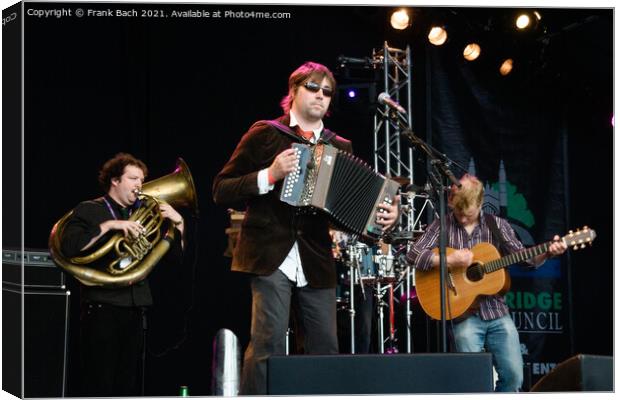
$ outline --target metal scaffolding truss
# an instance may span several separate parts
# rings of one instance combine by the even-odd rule
[[[401,147],[400,128],[397,120],[410,127],[412,120],[411,114],[412,104],[411,75],[411,58],[409,46],[404,50],[389,47],[386,41],[381,50],[373,51],[373,58],[375,65],[383,67],[383,91],[402,106],[406,110],[406,114],[391,109],[386,105],[378,104],[374,117],[374,165],[375,171],[390,177],[396,176],[409,179],[409,183],[413,183],[413,150],[409,147]]]
[[[373,65],[383,68],[383,91],[404,108],[407,113],[402,113],[378,103],[374,117],[374,167],[375,171],[389,177],[398,177],[412,184],[414,183],[414,159],[413,148],[405,144],[400,134],[402,126],[412,127],[412,74],[411,53],[409,45],[405,50],[392,48],[385,42],[382,49],[373,51]],[[403,210],[401,217],[401,230],[411,233],[422,233],[422,227],[420,216],[429,203],[427,195],[411,193],[404,193],[402,198]]]
[[[392,48],[385,42],[381,50],[373,51],[372,63],[377,68],[383,68],[383,92],[388,94],[390,98],[402,106],[406,113],[395,110],[384,104],[377,104],[374,120],[374,168],[376,172],[392,178],[399,177],[401,182],[414,183],[414,159],[413,148],[405,143],[401,138],[401,129],[412,126],[412,92],[411,85],[412,73],[411,54],[409,45],[405,50]],[[410,189],[401,195],[401,218],[399,227],[394,234],[413,239],[414,235],[422,232],[420,217],[426,206],[430,204],[427,195],[413,193]],[[405,337],[407,354],[412,352],[411,297],[411,288],[414,283],[412,270],[408,267],[402,271],[405,275],[406,279],[396,286],[406,298],[406,322]],[[378,325],[379,353],[394,351],[393,348],[384,349],[384,344],[389,341],[394,347],[394,331],[386,338],[384,337],[382,309],[385,304],[382,299],[381,285],[377,285],[376,293],[381,307],[377,307],[380,313]],[[408,240],[406,246],[408,251],[413,240]],[[391,245],[389,252],[394,252]],[[391,282],[387,287],[393,288]]]
[[[369,281],[373,282],[373,295],[376,300],[378,353],[398,352],[396,341],[396,330],[391,317],[389,323],[389,335],[385,336],[383,308],[389,307],[391,314],[394,310],[394,302],[399,302],[405,295],[406,335],[406,353],[412,353],[411,306],[413,276],[411,268],[402,260],[405,254],[402,250],[408,250],[416,234],[423,233],[420,218],[427,205],[431,204],[426,193],[416,193],[416,189],[406,189],[401,194],[401,219],[397,229],[390,233],[393,239],[375,247],[376,254],[371,256],[374,270],[372,279],[365,282],[350,279],[349,302],[349,310],[351,329],[351,352],[355,352],[354,324],[355,312],[353,293],[355,283],[363,288]],[[379,82],[377,90],[381,90],[402,107],[401,113],[385,104],[378,104],[374,116],[374,170],[378,173],[398,180],[400,184],[410,183],[410,187],[414,188],[414,159],[413,148],[401,138],[401,130],[412,126],[411,54],[409,45],[405,50],[392,48],[385,42],[382,49],[373,50],[372,58],[358,59],[341,56],[340,62],[360,65],[383,72],[383,88]],[[357,247],[366,248],[366,244],[350,242],[348,249],[350,276],[355,276],[355,269],[359,270],[362,258]],[[392,294],[389,303],[383,299],[388,291]],[[401,291],[401,296],[393,296],[393,290]],[[385,95],[381,95],[380,102],[385,101]],[[392,243],[397,243],[393,248]]]

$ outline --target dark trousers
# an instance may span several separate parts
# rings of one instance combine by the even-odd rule
[[[81,325],[82,385],[82,395],[90,397],[113,396],[136,396],[141,394],[142,352],[144,331],[143,326],[143,308],[135,307],[122,307],[88,303],[83,305]]]
[[[251,279],[252,299],[252,317],[250,342],[245,352],[240,391],[241,395],[264,395],[267,391],[267,360],[271,355],[285,355],[286,332],[288,327],[292,294],[295,291],[299,311],[298,320],[303,330],[305,354],[338,354],[338,345],[336,327],[336,301],[335,288],[327,289],[315,289],[308,286],[298,288],[278,269],[270,276],[256,276]]]
[[[358,284],[355,288],[356,303],[355,301],[355,352],[358,354],[366,354],[371,352],[371,345],[373,322],[373,314],[375,301],[373,287],[368,285],[364,287],[364,293],[363,295]]]

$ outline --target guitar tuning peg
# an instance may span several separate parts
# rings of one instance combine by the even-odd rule
[[[586,247],[585,243],[583,243],[580,247],[581,249],[582,247],[582,249]]]
[[[586,230],[590,229],[588,228],[587,225],[584,225],[583,229]]]
[[[569,235],[572,235],[573,233],[573,231],[571,230],[569,230]]]
[[[573,248],[573,250],[577,250],[578,249],[578,245],[575,245]]]

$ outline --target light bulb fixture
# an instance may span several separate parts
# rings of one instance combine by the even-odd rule
[[[480,45],[474,42],[473,42],[466,45],[463,52],[463,57],[468,61],[473,61],[479,57],[481,53],[481,49]]]
[[[446,41],[448,37],[447,31],[442,27],[438,26],[433,26],[430,30],[428,35],[428,39],[430,43],[436,46],[438,46],[443,45]]]
[[[531,22],[530,16],[526,13],[522,13],[516,18],[515,23],[516,27],[520,30],[522,30],[530,26]]]
[[[411,23],[409,15],[405,9],[400,9],[394,12],[393,12],[390,19],[390,23],[393,28],[397,30],[403,30],[410,26]]]
[[[502,76],[506,76],[512,72],[514,61],[510,58],[504,60],[500,66],[499,71]]]
[[[515,25],[517,29],[522,31],[525,30],[535,30],[539,24],[542,18],[542,16],[538,11],[534,10],[535,11],[523,11],[518,14],[515,19]]]

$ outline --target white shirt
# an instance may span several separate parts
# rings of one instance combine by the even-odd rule
[[[296,287],[302,287],[307,285],[308,283],[304,274],[299,253],[297,240],[293,245],[287,256],[279,268],[287,277],[291,281],[296,282]],[[258,181],[259,194],[265,194],[273,190],[274,185],[269,185],[268,178],[268,168],[259,171],[257,179]],[[323,123],[321,120],[319,127],[313,130],[314,138],[310,140],[315,144],[318,139],[323,128]],[[289,126],[293,128],[298,125],[297,119],[292,111],[290,113],[290,121]]]

